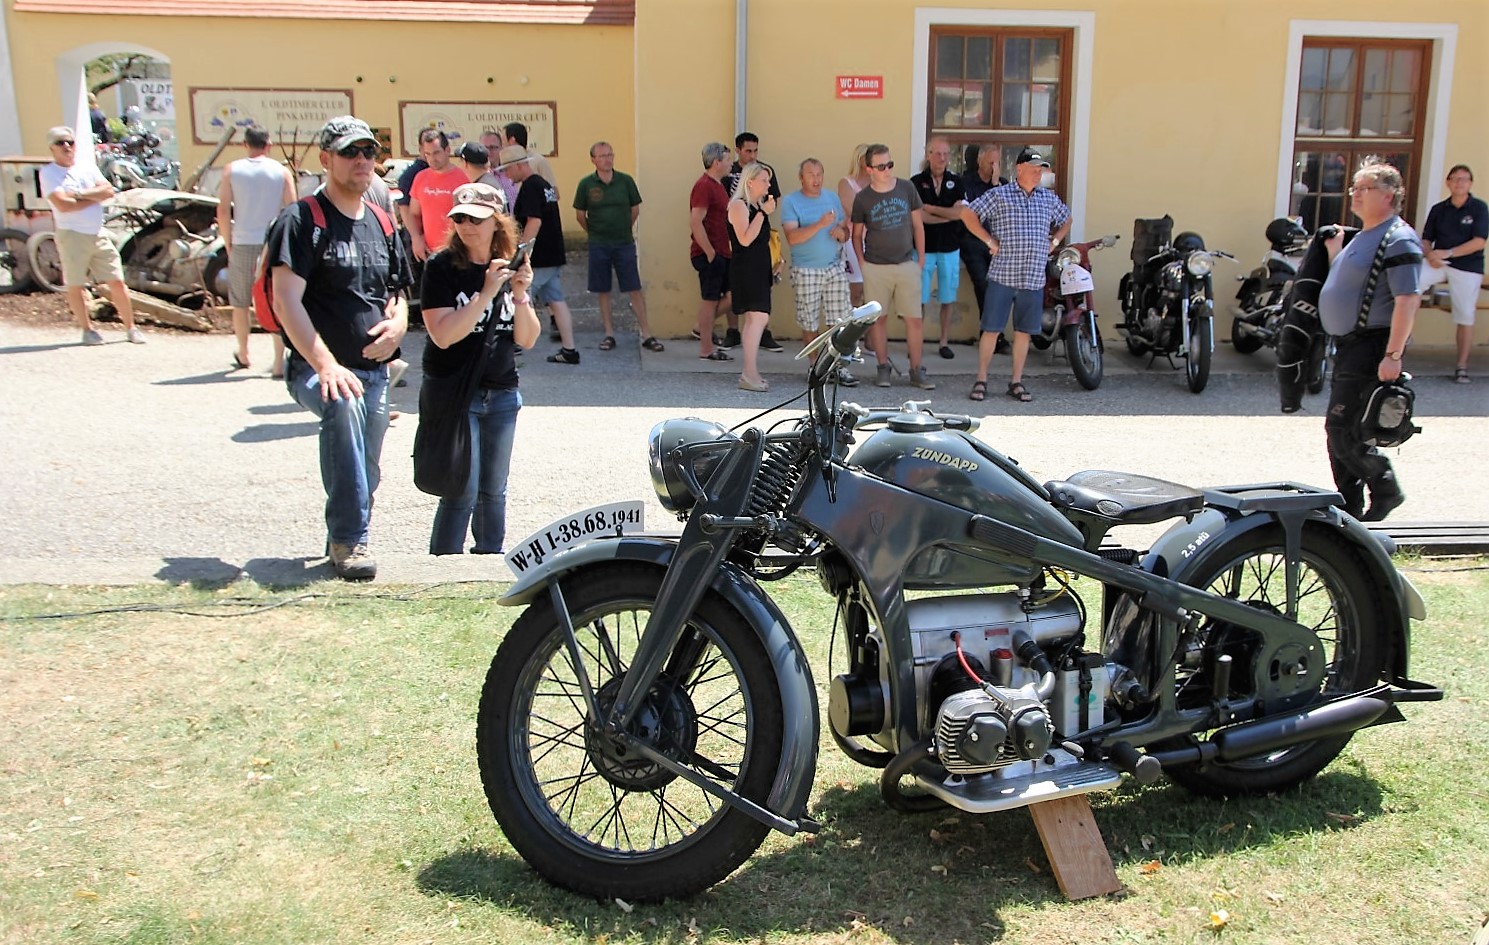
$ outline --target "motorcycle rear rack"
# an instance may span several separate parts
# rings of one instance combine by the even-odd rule
[[[989,773],[970,776],[951,775],[940,781],[918,773],[915,780],[919,787],[951,806],[970,813],[991,813],[1015,809],[1074,795],[1118,788],[1122,779],[1119,769],[1105,763],[1081,761],[1061,749],[1052,749],[1050,754],[1056,759],[1053,765],[1038,761],[1016,763]]]

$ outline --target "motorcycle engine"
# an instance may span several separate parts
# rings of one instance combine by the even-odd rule
[[[1048,751],[1053,735],[1053,726],[1046,707],[1031,686],[1016,690],[992,685],[960,692],[946,699],[940,706],[935,737],[940,763],[952,774],[982,773],[1017,761],[1039,759]]]
[[[1159,275],[1159,283],[1162,290],[1167,293],[1178,295],[1183,293],[1185,276],[1184,263],[1180,260],[1176,260],[1164,265],[1161,269]]]

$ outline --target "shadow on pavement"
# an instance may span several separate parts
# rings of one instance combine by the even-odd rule
[[[244,443],[262,443],[317,435],[319,430],[318,421],[286,424],[260,424],[248,426],[229,437],[233,442]]]
[[[39,345],[31,345],[0,347],[0,356],[11,354],[21,354],[49,352],[72,348],[78,348],[87,347],[78,342],[66,342],[57,344]]]
[[[230,368],[206,374],[152,381],[155,386],[174,386],[231,383],[260,380],[257,376],[238,372]]]
[[[249,414],[261,416],[287,414],[304,412],[304,408],[292,401],[287,401],[283,403],[256,405],[248,407]]]

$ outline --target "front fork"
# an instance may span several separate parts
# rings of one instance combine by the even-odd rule
[[[1181,315],[1180,320],[1182,336],[1182,344],[1181,349],[1185,357],[1189,356],[1190,346],[1192,335],[1192,322],[1190,317],[1192,292],[1187,284],[1181,300]],[[1202,311],[1195,317],[1213,319],[1213,303],[1207,286]],[[1213,356],[1214,344],[1214,333],[1212,329],[1209,339],[1210,352]]]

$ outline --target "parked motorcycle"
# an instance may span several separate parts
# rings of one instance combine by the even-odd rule
[[[1270,246],[1260,265],[1248,274],[1237,277],[1241,284],[1237,292],[1232,331],[1232,345],[1239,354],[1251,354],[1264,346],[1276,349],[1282,332],[1288,294],[1311,239],[1298,219],[1284,217],[1273,220],[1264,231]],[[1323,390],[1331,356],[1331,342],[1320,326],[1310,334],[1306,372],[1307,391],[1317,394]]]
[[[1202,392],[1208,383],[1214,347],[1212,272],[1216,258],[1234,260],[1230,253],[1206,249],[1202,236],[1187,230],[1171,240],[1173,220],[1167,216],[1157,219],[1139,219],[1135,221],[1132,271],[1123,278],[1118,290],[1124,317],[1123,329],[1130,354],[1150,353],[1150,362],[1161,354],[1171,362],[1176,355],[1184,359],[1188,388],[1195,393]]]
[[[1096,390],[1100,385],[1103,374],[1103,345],[1094,308],[1094,281],[1091,273],[1090,254],[1093,250],[1112,247],[1120,236],[1111,235],[1087,242],[1067,245],[1052,253],[1047,265],[1042,330],[1031,337],[1031,342],[1038,350],[1046,350],[1058,340],[1062,345],[1075,378],[1086,390]]]
[[[884,410],[837,402],[836,370],[878,318],[873,302],[808,344],[807,415],[769,429],[737,432],[695,417],[663,421],[650,432],[649,467],[659,503],[685,523],[680,537],[641,534],[644,504],[626,501],[571,514],[510,549],[506,560],[519,577],[499,603],[525,608],[499,646],[479,698],[477,748],[485,797],[514,850],[550,882],[586,895],[640,901],[699,893],[748,859],[769,831],[816,831],[808,810],[819,740],[817,693],[806,652],[766,586],[809,567],[838,610],[827,722],[835,743],[854,761],[882,770],[880,793],[893,809],[990,813],[1119,785],[1125,773],[1146,784],[1163,774],[1201,795],[1280,792],[1319,773],[1361,727],[1402,719],[1397,703],[1442,699],[1442,691],[1407,678],[1411,621],[1425,618],[1423,599],[1390,562],[1390,543],[1341,511],[1339,494],[1286,482],[1198,490],[1139,475],[1092,470],[1041,485],[1011,459],[972,436],[975,419],[933,412],[925,401]],[[1148,552],[1101,546],[1113,526],[1175,521]],[[1102,601],[1086,603],[1071,576],[1102,582]]]
[[[180,162],[169,160],[159,148],[160,138],[152,133],[127,135],[119,144],[100,144],[96,146],[97,165],[101,174],[119,191],[137,188],[175,190],[180,182]]]

